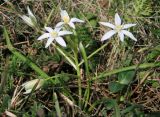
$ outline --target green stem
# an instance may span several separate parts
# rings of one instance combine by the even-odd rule
[[[59,53],[63,55],[72,66],[76,69],[77,69],[75,64],[72,60],[71,57],[67,56],[67,55],[61,48],[57,46],[53,43],[52,44],[59,52]]]
[[[113,70],[108,72],[109,71],[106,71],[102,73],[101,73],[97,76],[92,79],[92,80],[96,80],[101,79],[102,80],[106,78],[108,76],[122,72],[132,70],[137,69],[137,65],[133,65],[133,66],[126,67]],[[153,63],[146,63],[138,65],[138,69],[144,69],[152,67],[160,67],[160,62],[157,62]]]
[[[73,50],[75,59],[76,68],[78,79],[78,86],[79,100],[79,107],[81,107],[81,102],[82,94],[82,90],[81,86],[82,88],[81,83],[81,78],[80,69],[78,63],[78,55],[76,50]]]
[[[10,51],[21,60],[24,62],[26,62],[36,73],[37,71],[37,75],[38,74],[43,78],[49,78],[49,76],[43,71],[35,64],[28,58],[23,55],[14,48],[11,43],[10,40],[8,33],[5,27],[4,28],[4,36],[6,39],[7,46]]]
[[[88,56],[87,59],[89,59],[95,55],[97,53],[103,49],[109,44],[107,43],[106,43],[103,45],[95,51]],[[84,62],[84,60],[82,60],[79,64],[79,66],[83,64]]]
[[[79,107],[82,107],[81,98],[82,100],[82,90],[81,81],[81,77],[80,68],[78,60],[78,42],[79,44],[77,34],[75,30],[72,30],[74,35],[74,38],[75,48],[72,49],[74,54],[75,61],[77,74],[78,78],[78,87],[79,101],[79,105],[78,103]]]
[[[84,102],[84,110],[86,108],[89,100],[90,92],[90,87],[91,85],[89,73],[89,67],[86,53],[85,49],[82,43],[80,41],[79,48],[80,50],[84,61],[85,67],[85,72],[87,80],[88,80],[87,85],[87,89],[85,90],[84,97],[85,101]]]
[[[72,30],[73,33],[75,37],[75,41],[74,39],[76,46],[77,48],[78,46],[78,39],[77,34],[75,30]]]

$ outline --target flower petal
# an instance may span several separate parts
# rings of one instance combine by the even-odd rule
[[[108,22],[98,22],[103,25],[111,28],[114,29],[116,27],[114,25]]]
[[[69,16],[66,10],[61,10],[61,14],[60,12],[61,16],[61,17],[68,16]]]
[[[55,28],[60,27],[64,24],[64,22],[60,22],[56,24]]]
[[[57,33],[63,28],[61,27],[55,27],[54,31],[56,31]]]
[[[77,22],[84,23],[84,21],[77,18],[71,18],[71,22],[74,22],[72,23]]]
[[[62,37],[58,37],[54,39],[57,41],[55,42],[58,42],[61,46],[66,47],[66,44],[63,38]]]
[[[37,40],[40,40],[50,37],[50,34],[49,33],[45,33],[41,35]]]
[[[129,37],[135,41],[137,41],[137,40],[133,35],[131,32],[124,30],[120,31],[125,34],[125,35]]]
[[[137,24],[127,24],[123,25],[123,28],[121,29],[126,29],[136,25]]]
[[[73,32],[67,31],[60,31],[58,34],[58,36],[68,35],[69,34],[73,34]]]
[[[47,41],[46,46],[45,44],[45,48],[46,48],[53,42],[54,38],[49,38]]]
[[[115,25],[121,25],[121,19],[119,15],[118,14],[117,12],[115,15]]]
[[[46,30],[50,33],[54,31],[51,27],[45,27]]]
[[[117,31],[112,30],[108,32],[104,34],[105,35],[101,38],[101,42],[102,41],[106,40],[113,36],[116,32]]]
[[[70,19],[70,18],[66,10],[61,10],[61,14],[60,12],[62,20],[64,19],[64,17],[68,19]]]
[[[75,27],[74,23],[72,23],[71,21],[67,24],[74,29],[75,29]]]
[[[121,32],[118,32],[118,34],[120,38],[120,39],[123,43],[124,39],[124,35],[123,32],[119,31]]]

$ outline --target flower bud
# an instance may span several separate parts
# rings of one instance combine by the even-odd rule
[[[35,79],[24,83],[23,85],[22,83],[22,87],[24,87],[26,91],[26,92],[23,93],[26,94],[27,94],[31,92],[35,85],[35,88],[36,86],[35,90],[39,89],[44,83],[44,79]]]

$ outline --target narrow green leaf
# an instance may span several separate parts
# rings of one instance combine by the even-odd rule
[[[107,71],[102,72],[97,76],[91,79],[94,80],[99,80],[97,79],[101,80],[106,79],[106,76],[108,76],[122,72],[127,71],[128,71],[132,70],[137,69],[137,65],[134,65],[126,67],[122,68],[116,69],[110,71],[106,70]],[[143,69],[155,67],[160,67],[160,62],[156,62],[152,63],[145,63],[138,65],[138,69]]]
[[[35,64],[28,58],[26,57],[15,49],[12,45],[10,41],[10,39],[7,31],[5,27],[4,28],[4,36],[6,39],[8,49],[16,56],[21,60],[24,62],[28,63],[26,64],[28,65],[43,78],[49,78],[49,76]]]
[[[85,104],[84,107],[86,107],[87,106],[90,94],[90,83],[89,79],[90,81],[89,73],[89,69],[87,57],[85,49],[82,43],[80,41],[79,47],[82,54],[83,60],[84,58],[85,67],[86,75],[87,79],[88,77],[87,88],[84,95],[85,100]]]
[[[66,59],[75,69],[76,71],[76,66],[72,59],[68,56],[66,52],[64,52],[61,48],[57,46],[53,43],[52,43],[56,48],[59,52],[59,53],[63,55]]]
[[[79,47],[82,54],[82,56],[84,60],[85,66],[86,74],[89,74],[89,69],[87,57],[85,49],[82,43],[83,42],[80,42]]]
[[[57,114],[58,117],[62,117],[60,108],[59,103],[57,96],[57,95],[54,91],[53,96],[54,100],[53,100],[55,103],[55,107]]]

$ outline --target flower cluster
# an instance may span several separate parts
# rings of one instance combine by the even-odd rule
[[[61,19],[62,21],[56,24],[53,30],[51,27],[44,27],[45,31],[37,40],[42,40],[47,38],[48,39],[46,44],[45,47],[46,48],[50,46],[50,43],[51,45],[53,41],[56,42],[63,47],[66,47],[66,43],[63,38],[63,36],[73,34],[73,32],[65,30],[63,29],[66,29],[65,26],[69,26],[70,28],[75,29],[75,25],[74,23],[78,22],[80,23],[84,23],[84,21],[74,17],[72,18],[71,19],[66,10],[61,10]],[[138,40],[134,37],[132,33],[126,30],[127,29],[131,27],[137,25],[135,24],[122,24],[122,22],[120,17],[117,12],[115,15],[115,25],[112,24],[108,22],[99,22],[99,23],[112,29],[106,33],[104,35],[101,39],[101,41],[104,41],[110,38],[115,34],[118,33],[118,35],[121,41],[123,42],[124,40],[124,35],[125,35],[131,38],[132,40],[136,41]],[[22,85],[26,90],[25,94],[27,94],[31,92],[35,85],[37,85],[36,89],[40,88],[44,83],[44,80],[40,79],[36,79],[25,83]],[[36,18],[28,7],[28,9],[27,7],[29,17],[25,15],[21,16],[21,17],[29,26],[34,27],[37,22]],[[67,57],[68,61],[75,66],[73,62]]]
[[[66,47],[66,43],[62,37],[62,36],[70,34],[74,34],[72,32],[64,30],[65,31],[60,31],[62,30],[64,25],[67,25],[72,28],[75,29],[75,24],[73,24],[77,22],[82,23],[84,23],[84,21],[74,17],[75,18],[70,18],[66,10],[61,10],[60,16],[61,14],[61,19],[62,21],[56,24],[55,28],[53,29],[50,27],[45,27],[45,29],[47,32],[41,35],[38,39],[38,40],[42,40],[43,39],[48,38],[48,40],[45,47],[47,48],[54,40],[59,44],[64,47]],[[118,33],[118,35],[121,41],[123,42],[124,40],[124,35],[125,35],[131,38],[132,40],[137,41],[137,40],[133,35],[132,33],[126,30],[127,29],[131,27],[137,25],[135,24],[122,24],[122,22],[120,17],[117,12],[115,15],[115,25],[112,24],[108,22],[99,22],[100,24],[108,27],[112,29],[104,34],[104,35],[101,39],[101,41],[104,41],[110,38],[115,34]],[[29,26],[34,27],[37,22],[36,18],[33,14],[29,8],[28,6],[27,8],[29,17],[25,15],[22,15],[21,17]]]
[[[38,40],[42,40],[43,39],[48,38],[48,40],[45,47],[47,48],[54,40],[60,45],[64,47],[66,47],[66,43],[62,37],[62,36],[66,35],[73,34],[72,32],[64,30],[62,32],[61,30],[65,24],[70,26],[71,28],[75,29],[75,27],[74,23],[77,22],[83,23],[84,21],[81,20],[77,18],[70,18],[66,10],[61,10],[61,17],[62,21],[58,23],[55,27],[55,29],[53,29],[50,27],[45,27],[45,30],[48,32],[43,34],[38,38]]]

